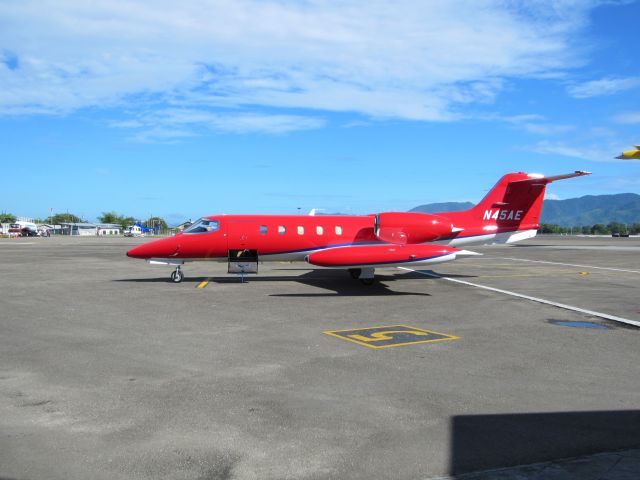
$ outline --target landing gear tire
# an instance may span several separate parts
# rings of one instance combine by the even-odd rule
[[[360,280],[363,285],[369,286],[373,285],[374,281],[374,278],[364,278]]]
[[[352,268],[348,270],[349,272],[349,273],[353,279],[358,279],[361,273],[361,269],[359,268]]]
[[[184,275],[178,267],[174,272],[172,272],[170,277],[172,282],[175,283],[179,283],[183,281],[184,277]]]

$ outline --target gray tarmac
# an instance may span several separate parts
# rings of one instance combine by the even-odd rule
[[[512,246],[473,247],[484,255],[433,267],[439,278],[399,269],[378,269],[377,284],[365,287],[342,271],[312,270],[303,264],[277,263],[260,265],[260,274],[243,284],[220,263],[186,264],[183,284],[168,283],[170,269],[125,257],[126,250],[149,239],[99,238],[0,239],[0,479],[383,479],[468,478],[469,473],[498,468],[502,473],[479,478],[640,478],[640,417],[640,329],[599,317],[447,280],[452,279],[500,289],[640,322],[640,238],[541,237]],[[324,332],[401,324],[459,338],[375,349]],[[548,463],[578,466],[564,476],[521,473],[504,467]]]

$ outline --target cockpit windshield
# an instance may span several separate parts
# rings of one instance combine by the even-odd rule
[[[192,233],[190,234],[199,233],[207,233],[216,231],[219,229],[220,225],[218,220],[200,219],[185,229],[183,233]]]

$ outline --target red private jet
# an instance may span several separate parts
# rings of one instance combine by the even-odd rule
[[[173,282],[181,282],[184,277],[181,267],[185,262],[203,260],[228,261],[228,273],[257,273],[258,261],[304,261],[316,266],[349,270],[351,276],[368,285],[373,284],[375,267],[412,266],[420,267],[453,260],[460,256],[476,254],[456,247],[469,245],[512,243],[534,237],[537,232],[546,185],[557,180],[587,175],[591,172],[578,171],[569,174],[546,177],[540,174],[512,173],[504,175],[481,202],[469,210],[431,214],[412,212],[387,212],[364,216],[236,215],[205,216],[177,235],[144,244],[127,251],[129,257],[145,259],[151,263],[177,266],[170,276]]]

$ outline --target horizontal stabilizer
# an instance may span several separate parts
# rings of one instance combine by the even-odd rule
[[[582,171],[574,171],[576,172],[565,174],[552,176],[548,176],[533,174],[529,174],[529,178],[520,180],[516,180],[510,183],[518,183],[522,182],[546,184],[551,183],[554,181],[571,178],[588,175],[592,172]]]

